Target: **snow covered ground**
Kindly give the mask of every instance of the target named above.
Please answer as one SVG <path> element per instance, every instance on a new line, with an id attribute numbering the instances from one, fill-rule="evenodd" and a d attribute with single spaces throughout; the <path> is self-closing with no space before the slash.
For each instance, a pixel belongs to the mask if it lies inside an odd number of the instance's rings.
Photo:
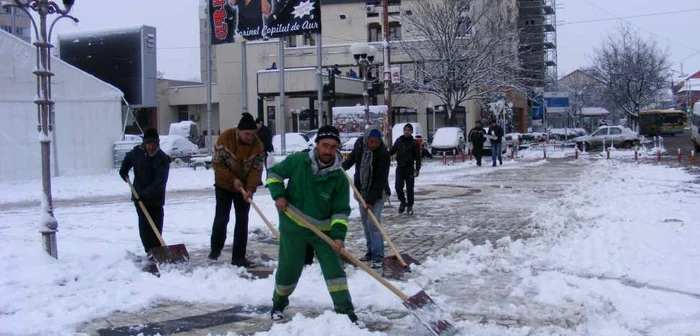
<path id="1" fill-rule="evenodd" d="M 415 280 L 393 283 L 411 296 L 424 286 L 432 298 L 454 316 L 461 335 L 700 335 L 700 268 L 700 228 L 696 219 L 700 196 L 695 177 L 680 169 L 606 161 L 582 162 L 571 167 L 583 172 L 579 181 L 566 189 L 566 197 L 532 209 L 532 222 L 537 224 L 533 238 L 511 242 L 508 238 L 474 247 L 468 240 L 448 247 L 414 271 Z M 0 255 L 0 335 L 73 335 L 78 324 L 118 311 L 136 311 L 166 300 L 202 303 L 269 305 L 274 279 L 250 280 L 240 277 L 241 270 L 228 265 L 195 268 L 191 273 L 163 269 L 161 279 L 142 272 L 127 259 L 128 252 L 141 253 L 133 205 L 127 201 L 128 191 L 115 174 L 95 177 L 57 178 L 54 187 L 58 198 L 125 195 L 123 202 L 57 208 L 59 261 L 48 257 L 40 247 L 36 208 L 16 207 L 0 213 L 0 235 L 4 242 Z M 207 249 L 214 206 L 212 195 L 171 198 L 166 203 L 166 243 L 185 243 L 189 249 Z M 394 295 L 361 271 L 348 268 L 349 285 L 361 319 L 371 321 L 384 318 L 371 312 L 385 309 L 402 310 L 402 304 Z M 298 316 L 259 335 L 366 335 L 341 316 L 327 312 L 316 318 Z M 317 264 L 305 271 L 291 300 L 293 306 L 332 308 Z M 433 163 L 426 165 L 417 185 L 450 180 L 456 184 L 455 176 L 486 174 L 494 170 L 467 162 L 449 166 Z M 176 169 L 171 176 L 169 190 L 199 190 L 212 187 L 213 171 Z M 35 199 L 39 183 L 0 184 L 0 204 Z M 509 162 L 499 169 L 547 169 L 547 161 Z M 263 190 L 255 199 L 267 214 L 274 214 L 274 205 Z M 267 230 L 255 214 L 251 214 L 251 229 Z M 397 323 L 415 323 L 411 316 Z"/>

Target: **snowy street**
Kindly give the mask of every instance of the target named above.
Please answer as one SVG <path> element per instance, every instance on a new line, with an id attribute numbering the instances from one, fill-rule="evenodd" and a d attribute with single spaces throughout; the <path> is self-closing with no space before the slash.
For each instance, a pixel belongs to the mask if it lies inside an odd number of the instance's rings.
<path id="1" fill-rule="evenodd" d="M 452 318 L 461 335 L 696 335 L 700 333 L 700 268 L 700 229 L 697 225 L 697 208 L 700 198 L 697 170 L 590 158 L 506 161 L 502 167 L 476 167 L 471 161 L 445 166 L 438 160 L 426 164 L 416 182 L 417 194 L 414 216 L 397 215 L 397 199 L 392 195 L 393 208 L 385 208 L 382 221 L 398 248 L 424 262 L 402 281 L 391 281 L 409 296 L 423 288 Z M 273 325 L 267 316 L 274 282 L 273 278 L 252 280 L 229 264 L 233 224 L 229 223 L 229 238 L 218 263 L 205 262 L 214 210 L 213 170 L 174 169 L 170 176 L 165 213 L 164 240 L 169 244 L 185 243 L 193 259 L 191 272 L 162 268 L 160 279 L 141 271 L 129 260 L 128 253 L 142 254 L 135 211 L 125 184 L 115 174 L 55 179 L 59 260 L 50 259 L 41 248 L 38 218 L 38 182 L 0 184 L 0 233 L 5 245 L 0 251 L 0 335 L 73 335 L 78 333 L 108 335 L 163 334 L 356 335 L 372 332 L 391 335 L 428 335 L 427 331 L 404 308 L 397 297 L 359 269 L 347 267 L 350 289 L 359 316 L 369 327 L 360 331 L 344 317 L 334 314 L 317 262 L 305 270 L 287 311 L 292 321 Z M 276 259 L 276 243 L 259 217 L 251 208 L 248 254 L 264 253 Z M 356 256 L 364 255 L 364 239 L 355 200 L 346 248 Z M 254 198 L 274 224 L 278 219 L 267 189 L 260 188 Z M 393 170 L 390 177 L 393 192 Z"/>

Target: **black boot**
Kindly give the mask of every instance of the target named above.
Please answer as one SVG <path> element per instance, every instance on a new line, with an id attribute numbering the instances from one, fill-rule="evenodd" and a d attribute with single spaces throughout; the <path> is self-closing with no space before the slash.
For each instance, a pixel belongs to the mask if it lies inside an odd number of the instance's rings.
<path id="1" fill-rule="evenodd" d="M 404 213 L 404 212 L 406 208 L 406 204 L 403 202 L 401 202 L 399 208 L 399 214 Z"/>
<path id="2" fill-rule="evenodd" d="M 219 257 L 221 253 L 220 251 L 211 251 L 208 256 L 208 259 L 213 260 L 217 260 Z"/>
<path id="3" fill-rule="evenodd" d="M 407 209 L 407 214 L 409 215 L 413 215 L 413 211 L 412 206 L 409 206 Z"/>
<path id="4" fill-rule="evenodd" d="M 364 257 L 359 258 L 359 260 L 364 262 L 369 261 L 373 260 L 372 259 L 372 254 L 368 252 L 363 256 Z"/>

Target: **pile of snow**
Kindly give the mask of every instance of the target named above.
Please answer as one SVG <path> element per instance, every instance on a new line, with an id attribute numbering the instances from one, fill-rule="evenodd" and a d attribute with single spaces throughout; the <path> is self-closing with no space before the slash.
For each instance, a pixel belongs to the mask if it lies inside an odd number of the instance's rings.
<path id="1" fill-rule="evenodd" d="M 181 121 L 177 123 L 170 124 L 169 135 L 178 135 L 187 138 L 191 138 L 193 131 L 196 136 L 196 128 L 197 124 L 195 122 L 188 120 L 184 120 L 186 121 Z"/>
<path id="2" fill-rule="evenodd" d="M 286 133 L 285 140 L 285 149 L 286 153 L 292 153 L 302 151 L 311 147 L 310 143 L 307 141 L 301 133 Z M 273 136 L 272 143 L 276 154 L 281 153 L 282 146 L 281 145 L 281 135 L 278 134 Z"/>

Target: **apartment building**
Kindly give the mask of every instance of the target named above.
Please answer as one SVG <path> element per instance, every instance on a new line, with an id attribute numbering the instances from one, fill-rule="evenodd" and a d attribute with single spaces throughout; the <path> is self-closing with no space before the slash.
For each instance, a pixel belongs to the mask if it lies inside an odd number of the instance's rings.
<path id="1" fill-rule="evenodd" d="M 242 42 L 213 46 L 212 51 L 212 78 L 215 101 L 214 134 L 236 125 L 242 112 L 241 101 L 246 93 L 249 113 L 264 119 L 273 130 L 280 132 L 283 124 L 289 132 L 318 127 L 315 122 L 318 111 L 316 81 L 316 35 L 300 35 L 285 38 L 284 58 L 285 68 L 285 111 L 279 111 L 279 72 L 272 66 L 280 63 L 278 40 L 246 42 L 247 78 L 247 91 L 242 88 Z M 366 42 L 378 49 L 374 59 L 373 77 L 380 80 L 371 86 L 370 105 L 384 105 L 382 82 L 383 75 L 382 16 L 381 0 L 322 0 L 322 62 L 325 70 L 337 66 L 343 75 L 335 77 L 333 94 L 325 93 L 322 112 L 323 119 L 327 121 L 333 106 L 352 106 L 363 103 L 364 81 L 349 75 L 350 70 L 359 71 L 350 49 L 353 43 Z M 409 93 L 392 95 L 392 115 L 394 123 L 409 122 L 421 122 L 428 138 L 433 129 L 447 125 L 447 111 L 436 96 L 428 94 Z M 204 84 L 179 87 L 175 85 L 161 86 L 162 101 L 159 105 L 160 128 L 172 122 L 176 122 L 186 117 L 206 125 L 206 109 L 199 105 L 206 93 Z M 412 35 L 405 18 L 411 14 L 411 0 L 389 0 L 389 40 L 410 39 Z M 469 101 L 454 109 L 460 127 L 469 128 L 480 116 L 480 101 Z M 206 1 L 202 1 L 200 17 L 201 78 L 206 81 L 207 40 Z M 521 132 L 527 125 L 528 101 L 513 98 Z M 392 53 L 391 67 L 410 68 L 410 60 L 399 53 Z M 518 15 L 518 0 L 494 0 L 499 7 Z M 324 70 L 323 82 L 328 84 L 330 78 Z"/>
<path id="2" fill-rule="evenodd" d="M 32 33 L 31 28 L 31 22 L 29 16 L 23 11 L 13 7 L 8 7 L 6 8 L 0 7 L 0 28 L 5 31 L 14 35 L 29 43 L 31 42 L 31 37 Z"/>

